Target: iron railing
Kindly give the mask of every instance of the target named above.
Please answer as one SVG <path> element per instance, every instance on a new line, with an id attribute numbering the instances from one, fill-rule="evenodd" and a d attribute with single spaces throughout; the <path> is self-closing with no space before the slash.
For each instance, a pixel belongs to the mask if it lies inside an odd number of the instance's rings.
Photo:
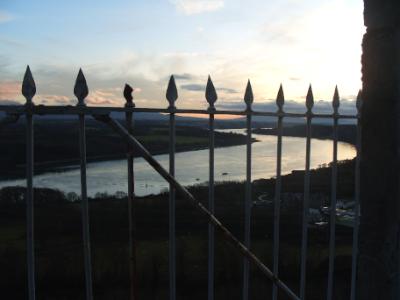
<path id="1" fill-rule="evenodd" d="M 306 275 L 310 186 L 311 131 L 313 118 L 333 119 L 333 152 L 331 185 L 329 261 L 327 299 L 331 300 L 333 295 L 333 286 L 335 254 L 335 221 L 336 209 L 338 124 L 340 119 L 350 119 L 357 120 L 357 129 L 355 183 L 355 217 L 353 235 L 351 289 L 351 300 L 356 298 L 356 279 L 359 223 L 360 149 L 361 129 L 360 125 L 361 93 L 357 96 L 357 114 L 349 115 L 340 114 L 338 110 L 340 104 L 337 86 L 332 102 L 333 114 L 313 114 L 314 99 L 311 84 L 307 93 L 305 113 L 284 112 L 284 93 L 281 85 L 276 98 L 277 112 L 252 111 L 253 95 L 250 80 L 247 84 L 244 99 L 247 108 L 243 111 L 216 110 L 217 93 L 210 77 L 207 82 L 205 97 L 209 105 L 208 109 L 179 109 L 174 106 L 178 96 L 174 76 L 170 78 L 166 94 L 169 105 L 167 109 L 141 108 L 134 107 L 132 94 L 133 90 L 129 85 L 125 85 L 124 94 L 127 104 L 123 107 L 89 107 L 84 103 L 89 91 L 82 70 L 78 73 L 74 89 L 78 102 L 76 106 L 54 106 L 34 105 L 33 98 L 36 93 L 35 83 L 28 65 L 22 85 L 22 93 L 26 99 L 26 105 L 12 106 L 0 105 L 0 112 L 4 112 L 8 115 L 0 122 L 0 127 L 17 121 L 20 116 L 26 116 L 26 173 L 27 187 L 26 198 L 27 220 L 27 255 L 29 300 L 35 300 L 35 272 L 33 190 L 34 145 L 33 126 L 34 115 L 78 115 L 79 132 L 81 189 L 84 254 L 84 261 L 86 296 L 88 300 L 93 300 L 91 256 L 89 226 L 89 215 L 86 178 L 86 150 L 85 119 L 88 114 L 97 120 L 106 123 L 127 142 L 129 232 L 130 273 L 131 279 L 131 299 L 137 299 L 134 212 L 133 208 L 134 196 L 134 183 L 133 150 L 138 153 L 170 184 L 169 201 L 169 262 L 170 300 L 176 300 L 176 248 L 175 213 L 176 191 L 191 202 L 208 220 L 208 300 L 214 300 L 214 284 L 215 238 L 214 229 L 220 230 L 226 240 L 230 241 L 243 256 L 244 260 L 243 277 L 243 300 L 247 300 L 249 293 L 249 264 L 253 263 L 273 284 L 272 299 L 277 300 L 279 289 L 292 299 L 306 299 Z M 298 295 L 279 279 L 280 210 L 281 191 L 282 187 L 281 176 L 283 121 L 287 117 L 306 119 L 306 149 L 302 227 L 300 281 L 300 290 Z M 216 115 L 246 116 L 246 177 L 244 239 L 242 244 L 214 215 L 214 119 Z M 252 139 L 251 132 L 253 116 L 275 117 L 277 121 L 277 156 L 274 210 L 273 253 L 273 265 L 271 270 L 260 261 L 251 251 L 250 225 L 251 219 L 251 185 Z M 175 178 L 175 116 L 177 114 L 201 114 L 209 116 L 209 190 L 208 209 L 204 206 L 184 187 Z M 132 119 L 135 112 L 155 112 L 169 114 L 169 139 L 170 143 L 169 156 L 169 171 L 165 170 L 137 140 L 133 135 Z M 113 112 L 126 112 L 126 128 L 109 116 Z"/>

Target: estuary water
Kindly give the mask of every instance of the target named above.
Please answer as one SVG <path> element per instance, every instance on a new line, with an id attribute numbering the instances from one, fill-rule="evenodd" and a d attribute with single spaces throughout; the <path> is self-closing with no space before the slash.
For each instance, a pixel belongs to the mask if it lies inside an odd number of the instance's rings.
<path id="1" fill-rule="evenodd" d="M 88 195 L 93 196 L 99 193 L 113 194 L 119 191 L 127 192 L 127 164 L 126 160 L 107 161 L 88 163 L 87 168 L 87 175 Z M 246 145 L 215 148 L 215 181 L 233 181 L 244 180 L 246 175 Z M 176 177 L 180 183 L 186 186 L 208 182 L 208 175 L 209 149 L 176 153 Z M 252 134 L 259 142 L 252 143 L 252 180 L 273 177 L 276 173 L 276 152 L 277 136 Z M 34 176 L 34 186 L 58 189 L 67 193 L 72 191 L 80 195 L 80 177 L 79 166 Z M 162 177 L 156 173 L 142 158 L 134 159 L 135 180 L 135 195 L 142 196 L 152 194 L 168 189 L 168 185 Z M 283 137 L 282 174 L 287 174 L 294 170 L 303 170 L 305 165 L 305 138 L 289 137 Z M 311 168 L 315 168 L 322 164 L 328 163 L 332 160 L 333 142 L 329 140 L 321 140 L 313 139 L 311 145 Z M 355 149 L 351 144 L 338 142 L 338 160 L 352 159 L 356 154 Z M 19 178 L 18 180 L 0 181 L 0 188 L 7 186 L 26 186 L 25 180 Z M 154 156 L 166 169 L 169 164 L 169 154 Z M 245 133 L 244 129 L 236 129 L 234 130 L 220 130 L 227 132 Z"/>

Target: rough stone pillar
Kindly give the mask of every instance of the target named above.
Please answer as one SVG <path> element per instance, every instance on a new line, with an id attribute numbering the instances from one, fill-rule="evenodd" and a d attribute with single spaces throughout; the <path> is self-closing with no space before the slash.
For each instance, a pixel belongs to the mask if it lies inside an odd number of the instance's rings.
<path id="1" fill-rule="evenodd" d="M 400 207 L 399 203 L 400 167 L 399 161 L 400 153 L 400 58 L 400 0 L 364 0 L 364 19 L 367 30 L 363 40 L 362 73 L 363 86 L 362 129 L 361 184 L 361 216 L 357 291 L 358 299 L 382 299 L 389 300 L 400 299 L 400 282 L 399 278 L 400 254 Z"/>

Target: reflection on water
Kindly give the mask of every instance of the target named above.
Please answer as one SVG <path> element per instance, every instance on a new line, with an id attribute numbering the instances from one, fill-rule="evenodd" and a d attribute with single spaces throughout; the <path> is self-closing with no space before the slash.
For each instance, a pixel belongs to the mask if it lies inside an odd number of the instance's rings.
<path id="1" fill-rule="evenodd" d="M 112 194 L 118 191 L 127 191 L 127 167 L 126 160 L 118 160 L 114 161 L 88 163 L 87 174 L 88 195 L 92 196 L 99 192 L 105 192 Z M 179 153 L 176 154 L 176 177 L 181 184 L 190 185 L 208 181 L 208 150 L 199 150 Z M 215 149 L 215 181 L 221 181 L 244 180 L 246 175 L 245 162 L 245 145 Z M 252 179 L 269 178 L 276 175 L 276 136 L 252 135 L 260 141 L 252 144 Z M 162 190 L 168 188 L 168 184 L 140 157 L 134 160 L 135 176 L 135 191 L 138 196 L 158 193 Z M 34 177 L 34 186 L 54 188 L 67 192 L 73 192 L 80 193 L 80 180 L 79 169 L 46 173 Z M 296 169 L 304 169 L 305 161 L 305 138 L 283 137 L 282 174 L 288 173 Z M 311 161 L 311 169 L 321 164 L 330 162 L 332 158 L 332 141 L 326 140 L 312 140 Z M 338 143 L 338 160 L 354 158 L 355 154 L 354 146 L 344 143 Z M 20 185 L 25 186 L 25 180 L 0 181 L 0 187 Z M 154 156 L 164 167 L 168 169 L 168 154 Z M 223 130 L 244 133 L 243 129 L 238 130 Z"/>

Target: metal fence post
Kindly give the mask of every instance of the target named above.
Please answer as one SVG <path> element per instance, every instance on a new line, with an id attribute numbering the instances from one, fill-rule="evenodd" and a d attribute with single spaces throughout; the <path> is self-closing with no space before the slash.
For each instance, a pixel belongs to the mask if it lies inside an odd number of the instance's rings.
<path id="1" fill-rule="evenodd" d="M 137 277 L 136 262 L 137 264 L 136 251 L 137 247 L 136 234 L 135 214 L 134 203 L 135 199 L 134 188 L 135 190 L 134 181 L 134 157 L 133 150 L 128 143 L 127 148 L 127 160 L 128 182 L 128 210 L 129 244 L 129 259 L 130 281 L 130 294 L 131 300 L 137 300 L 138 296 L 137 297 L 138 292 Z M 124 90 L 124 97 L 126 100 L 125 108 L 134 108 L 135 106 L 132 95 L 133 90 L 130 85 L 126 84 Z M 126 112 L 126 126 L 129 133 L 132 134 L 133 132 L 133 112 Z"/>
<path id="2" fill-rule="evenodd" d="M 215 107 L 214 105 L 217 100 L 217 94 L 214 86 L 209 75 L 207 82 L 206 90 L 205 95 L 207 101 L 209 105 L 208 109 L 210 113 L 209 116 L 209 190 L 208 209 L 213 215 L 215 211 L 214 194 L 214 149 L 215 145 L 214 122 L 214 117 Z M 215 266 L 214 268 L 215 260 L 215 237 L 214 226 L 209 223 L 208 226 L 208 300 L 214 300 L 214 275 Z"/>
<path id="3" fill-rule="evenodd" d="M 273 248 L 273 271 L 275 276 L 278 276 L 279 272 L 279 257 L 280 235 L 280 213 L 281 191 L 281 173 L 282 151 L 283 120 L 283 116 L 284 94 L 282 85 L 281 85 L 277 94 L 276 103 L 278 107 L 277 134 L 277 154 L 276 175 L 274 207 L 274 225 Z M 278 296 L 278 288 L 274 283 L 273 288 L 273 292 L 272 296 L 273 300 L 276 300 Z"/>
<path id="4" fill-rule="evenodd" d="M 27 229 L 27 255 L 28 277 L 28 290 L 29 300 L 35 300 L 35 258 L 34 235 L 34 197 L 33 186 L 34 164 L 34 140 L 33 115 L 32 111 L 34 106 L 32 99 L 36 93 L 36 88 L 34 80 L 29 67 L 27 66 L 22 85 L 22 93 L 26 99 L 26 123 L 27 121 L 26 130 L 26 170 L 27 182 L 26 199 Z"/>
<path id="5" fill-rule="evenodd" d="M 310 191 L 310 167 L 311 145 L 311 127 L 313 114 L 312 112 L 312 108 L 314 104 L 314 99 L 311 84 L 307 93 L 306 102 L 307 111 L 306 116 L 307 120 L 306 133 L 306 158 L 305 167 L 304 190 L 303 208 L 302 221 L 302 234 L 301 251 L 301 255 L 300 294 L 300 299 L 304 300 L 306 295 L 306 278 L 307 260 L 308 238 L 309 203 Z"/>
<path id="6" fill-rule="evenodd" d="M 79 138 L 80 160 L 81 193 L 82 211 L 82 223 L 84 251 L 84 258 L 86 285 L 86 300 L 93 300 L 92 268 L 91 263 L 90 229 L 89 222 L 89 205 L 87 195 L 87 186 L 86 163 L 86 145 L 85 122 L 85 114 L 79 114 Z M 77 106 L 84 107 L 86 106 L 84 100 L 88 94 L 88 87 L 85 78 L 81 69 L 80 68 L 75 84 L 74 93 L 78 100 Z"/>
<path id="7" fill-rule="evenodd" d="M 170 184 L 169 199 L 169 251 L 170 293 L 170 300 L 176 300 L 176 215 L 175 217 L 176 209 L 176 200 L 175 187 Z M 166 97 L 169 103 L 168 111 L 170 111 L 169 126 L 169 136 L 170 140 L 169 142 L 170 146 L 169 153 L 169 171 L 171 176 L 175 177 L 175 155 L 176 133 L 175 114 L 174 112 L 176 108 L 174 104 L 178 97 L 178 95 L 174 77 L 171 75 L 166 93 Z"/>
<path id="8" fill-rule="evenodd" d="M 251 84 L 249 79 L 246 89 L 244 99 L 246 106 L 246 110 L 247 114 L 246 119 L 247 136 L 246 143 L 246 181 L 245 202 L 244 206 L 245 210 L 244 229 L 244 245 L 248 248 L 250 248 L 251 240 L 251 219 L 252 197 L 252 191 L 251 187 L 252 183 L 251 178 L 251 161 L 252 125 L 252 104 L 254 99 Z M 249 278 L 250 268 L 248 259 L 244 257 L 243 274 L 243 300 L 247 300 L 249 296 Z"/>
<path id="9" fill-rule="evenodd" d="M 329 252 L 329 259 L 328 280 L 327 299 L 331 300 L 333 296 L 334 275 L 335 251 L 336 227 L 336 214 L 337 192 L 337 171 L 338 131 L 338 111 L 340 103 L 338 90 L 336 86 L 332 104 L 334 110 L 333 117 L 333 153 L 331 183 L 330 216 L 330 229 Z"/>

